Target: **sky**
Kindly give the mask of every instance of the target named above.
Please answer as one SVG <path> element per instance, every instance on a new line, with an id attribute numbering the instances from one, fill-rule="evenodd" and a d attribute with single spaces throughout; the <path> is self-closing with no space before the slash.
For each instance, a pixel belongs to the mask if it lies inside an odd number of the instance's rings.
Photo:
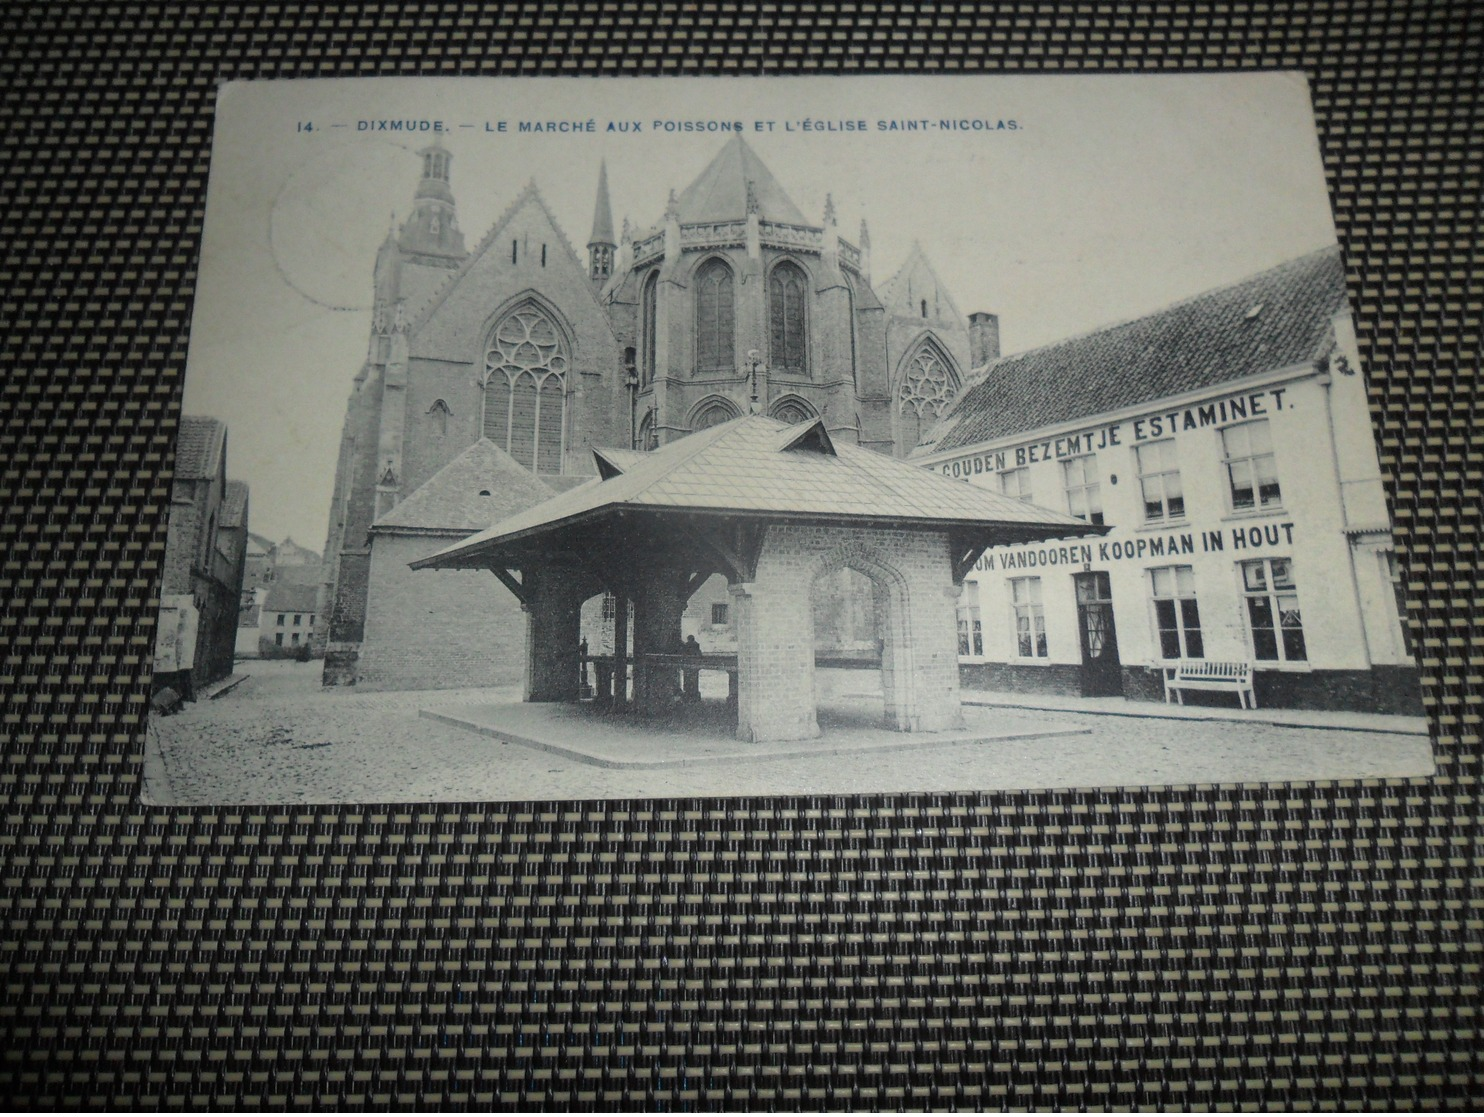
<path id="1" fill-rule="evenodd" d="M 407 217 L 421 169 L 416 153 L 433 134 L 384 129 L 379 122 L 442 122 L 464 243 L 472 249 L 526 184 L 533 180 L 580 258 L 585 261 L 600 161 L 606 161 L 616 230 L 626 215 L 637 229 L 660 222 L 669 190 L 682 191 L 731 135 L 708 128 L 733 121 L 804 215 L 817 224 L 831 194 L 843 238 L 855 242 L 862 216 L 870 223 L 873 281 L 879 288 L 918 242 L 964 314 L 984 309 L 999 315 L 1003 352 L 1018 352 L 1152 311 L 1335 242 L 1306 83 L 1293 73 L 1234 74 L 666 79 L 348 79 L 230 83 L 220 91 L 184 396 L 184 413 L 214 415 L 229 424 L 228 473 L 251 487 L 250 530 L 321 549 L 345 404 L 368 347 L 373 259 L 391 224 Z M 906 130 L 907 121 L 965 121 L 961 129 Z M 521 134 L 521 121 L 567 127 Z"/>

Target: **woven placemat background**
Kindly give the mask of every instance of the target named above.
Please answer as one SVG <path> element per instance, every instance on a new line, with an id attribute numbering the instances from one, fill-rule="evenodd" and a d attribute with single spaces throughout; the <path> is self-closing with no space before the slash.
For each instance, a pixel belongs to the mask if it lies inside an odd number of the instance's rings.
<path id="1" fill-rule="evenodd" d="M 3 734 L 0 913 L 0 1097 L 17 1107 L 1310 1107 L 1460 1108 L 1483 1103 L 1479 618 L 1480 16 L 1464 3 L 1112 3 L 896 6 L 535 4 L 12 4 L 5 16 L 3 433 L 0 443 Z M 706 801 L 168 810 L 138 805 L 152 615 L 205 189 L 215 85 L 225 78 L 404 74 L 893 72 L 1298 67 L 1309 74 L 1422 650 L 1427 707 L 1440 735 L 1436 779 L 1313 785 Z"/>

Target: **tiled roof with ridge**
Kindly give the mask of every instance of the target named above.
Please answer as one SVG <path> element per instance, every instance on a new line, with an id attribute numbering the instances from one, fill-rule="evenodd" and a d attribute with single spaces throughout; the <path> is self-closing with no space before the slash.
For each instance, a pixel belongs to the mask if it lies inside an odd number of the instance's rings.
<path id="1" fill-rule="evenodd" d="M 1045 530 L 1045 537 L 1076 535 L 1099 530 L 1076 518 L 935 473 L 876 452 L 849 445 L 817 446 L 829 442 L 820 419 L 792 425 L 754 414 L 702 430 L 645 455 L 600 452 L 622 472 L 590 482 L 509 518 L 412 566 L 429 568 L 516 538 L 540 534 L 559 525 L 622 509 L 757 516 L 761 518 L 807 518 L 836 523 L 883 523 L 928 527 L 1004 525 L 1018 529 Z M 820 428 L 813 448 L 798 448 L 801 436 Z"/>
<path id="2" fill-rule="evenodd" d="M 181 417 L 176 446 L 175 475 L 176 480 L 208 480 L 215 477 L 220 468 L 225 444 L 226 426 L 221 420 L 207 416 L 188 416 Z"/>
<path id="3" fill-rule="evenodd" d="M 914 452 L 915 457 L 1001 439 L 1206 388 L 1315 359 L 1329 342 L 1333 315 L 1346 306 L 1344 272 L 1337 245 L 1287 262 L 1230 286 L 1208 291 L 1143 317 L 994 361 L 975 373 L 972 382 Z"/>
<path id="4" fill-rule="evenodd" d="M 491 441 L 482 437 L 372 524 L 372 530 L 429 531 L 475 531 L 548 499 L 554 491 Z"/>
<path id="5" fill-rule="evenodd" d="M 772 173 L 741 136 L 734 134 L 697 178 L 678 195 L 677 204 L 681 224 L 740 220 L 747 216 L 747 186 L 751 181 L 760 218 L 796 225 L 811 225 L 774 177 Z"/>

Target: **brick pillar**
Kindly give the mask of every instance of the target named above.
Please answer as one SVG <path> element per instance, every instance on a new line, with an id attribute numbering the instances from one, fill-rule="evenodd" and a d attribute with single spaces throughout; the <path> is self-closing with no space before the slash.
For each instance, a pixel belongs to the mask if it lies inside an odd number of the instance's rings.
<path id="1" fill-rule="evenodd" d="M 914 592 L 912 614 L 908 620 L 912 654 L 912 686 L 914 713 L 909 729 L 934 732 L 964 728 L 964 722 L 960 700 L 955 607 L 961 588 L 952 584 L 947 567 L 920 580 Z"/>
<path id="2" fill-rule="evenodd" d="M 640 713 L 651 715 L 664 713 L 675 693 L 678 672 L 671 669 L 651 670 L 645 666 L 643 657 L 648 653 L 675 654 L 682 650 L 682 618 L 686 602 L 683 597 L 684 573 L 662 568 L 651 572 L 638 589 L 635 600 L 634 633 L 634 656 L 636 665 L 635 706 Z"/>
<path id="3" fill-rule="evenodd" d="M 799 585 L 781 580 L 773 587 L 757 583 L 736 583 L 730 587 L 739 661 L 737 738 L 753 742 L 808 739 L 821 736 L 815 711 L 814 663 L 807 584 L 801 594 Z"/>
<path id="4" fill-rule="evenodd" d="M 881 580 L 872 580 L 873 599 L 878 637 L 881 649 L 881 679 L 884 702 L 884 722 L 888 727 L 901 731 L 910 731 L 913 727 L 913 697 L 911 690 L 910 658 L 904 643 L 907 634 L 900 608 L 893 608 L 890 591 Z"/>
<path id="5" fill-rule="evenodd" d="M 526 617 L 526 662 L 524 676 L 524 702 L 574 702 L 578 700 L 579 672 L 580 614 L 583 595 L 576 572 L 553 566 L 532 577 L 532 590 L 529 603 L 522 607 Z"/>

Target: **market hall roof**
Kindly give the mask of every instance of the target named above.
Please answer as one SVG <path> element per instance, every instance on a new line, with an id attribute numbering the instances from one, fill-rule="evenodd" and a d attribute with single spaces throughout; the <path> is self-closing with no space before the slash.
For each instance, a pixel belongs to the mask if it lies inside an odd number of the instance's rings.
<path id="1" fill-rule="evenodd" d="M 992 362 L 974 373 L 971 383 L 914 452 L 914 457 L 991 441 L 1222 384 L 1317 359 L 1329 343 L 1333 315 L 1346 307 L 1344 275 L 1338 247 L 1332 246 L 1284 263 L 1233 285 L 1206 292 L 1145 316 Z"/>
<path id="2" fill-rule="evenodd" d="M 701 431 L 648 453 L 596 450 L 600 477 L 493 525 L 488 529 L 412 564 L 414 569 L 487 566 L 498 552 L 565 527 L 589 524 L 618 515 L 649 514 L 662 517 L 712 517 L 767 523 L 783 520 L 966 531 L 977 537 L 993 534 L 996 542 L 1014 542 L 1103 533 L 1103 528 L 855 446 L 834 444 L 819 418 L 791 425 L 753 414 Z"/>

